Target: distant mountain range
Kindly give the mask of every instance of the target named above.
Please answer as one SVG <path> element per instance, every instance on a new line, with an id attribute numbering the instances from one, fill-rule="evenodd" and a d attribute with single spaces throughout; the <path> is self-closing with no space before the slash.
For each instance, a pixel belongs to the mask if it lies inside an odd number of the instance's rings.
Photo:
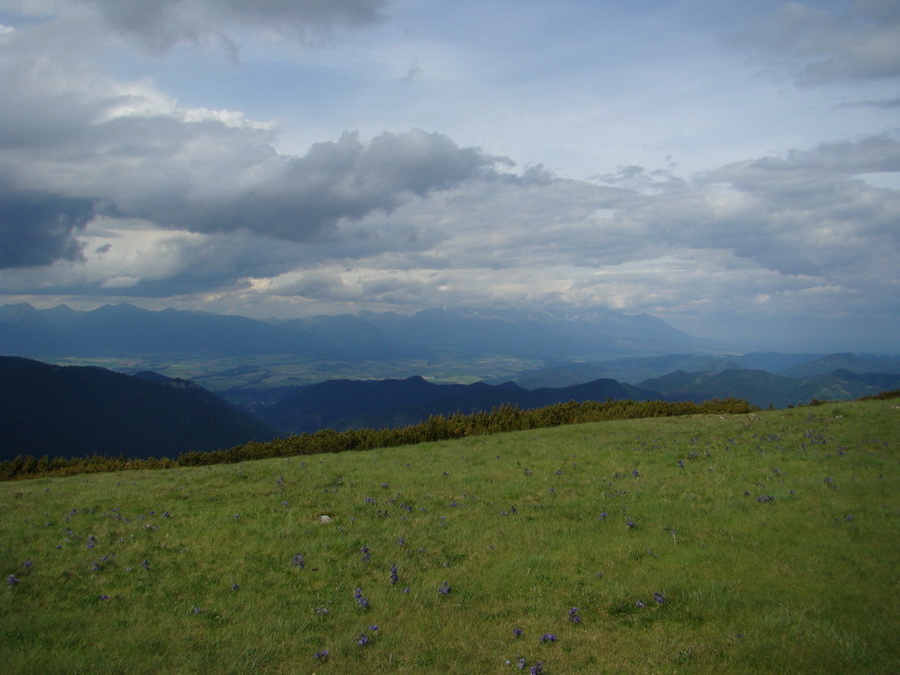
<path id="1" fill-rule="evenodd" d="M 277 403 L 262 409 L 258 412 L 267 423 L 293 433 L 312 432 L 322 428 L 336 429 L 400 427 L 419 423 L 434 415 L 469 414 L 480 411 L 487 411 L 505 404 L 530 409 L 570 401 L 635 399 L 640 400 L 659 398 L 657 393 L 606 379 L 559 389 L 545 388 L 529 391 L 511 382 L 493 386 L 480 382 L 469 385 L 429 383 L 419 376 L 402 380 L 383 380 L 375 381 L 337 380 L 304 387 Z"/>
<path id="2" fill-rule="evenodd" d="M 335 380 L 298 388 L 278 402 L 260 409 L 257 414 L 268 424 L 295 433 L 310 432 L 323 428 L 335 429 L 396 427 L 419 423 L 434 415 L 467 414 L 507 404 L 527 409 L 570 401 L 607 400 L 690 400 L 698 402 L 714 398 L 742 398 L 762 408 L 804 404 L 814 400 L 848 400 L 900 388 L 900 374 L 856 373 L 845 370 L 804 378 L 785 377 L 760 370 L 728 369 L 718 372 L 687 373 L 678 370 L 665 376 L 646 380 L 634 386 L 609 379 L 599 379 L 587 383 L 558 388 L 545 387 L 529 390 L 513 382 L 491 385 L 481 382 L 469 385 L 430 383 L 418 376 L 402 380 Z"/>
<path id="3" fill-rule="evenodd" d="M 802 378 L 828 374 L 841 370 L 862 374 L 900 374 L 900 357 L 880 355 L 830 354 L 812 354 L 750 353 L 741 355 L 731 354 L 672 354 L 650 357 L 629 357 L 600 362 L 567 362 L 548 365 L 521 373 L 514 378 L 516 383 L 528 389 L 543 387 L 560 387 L 601 378 L 608 378 L 643 386 L 646 381 L 679 371 L 686 373 L 719 373 L 730 370 L 756 370 L 791 378 Z"/>
<path id="4" fill-rule="evenodd" d="M 77 457 L 87 456 L 172 457 L 191 450 L 203 451 L 232 447 L 252 440 L 267 441 L 281 433 L 193 383 L 149 373 L 130 376 L 95 367 L 55 366 L 19 357 L 0 357 L 0 462 L 19 455 Z"/>
<path id="5" fill-rule="evenodd" d="M 233 316 L 178 310 L 149 311 L 125 304 L 104 306 L 84 313 L 62 305 L 42 311 L 24 303 L 0 306 L 0 353 L 41 358 L 135 354 L 182 354 L 192 352 L 234 355 L 278 353 L 341 361 L 378 360 L 402 357 L 427 358 L 442 354 L 503 354 L 516 357 L 550 359 L 612 358 L 617 356 L 660 354 L 710 347 L 705 341 L 685 334 L 647 314 L 632 316 L 605 309 L 575 312 L 431 309 L 409 316 L 392 313 L 324 316 L 278 321 L 265 321 Z"/>
<path id="6" fill-rule="evenodd" d="M 866 373 L 856 373 L 846 370 L 837 370 L 831 373 L 813 375 L 809 377 L 788 377 L 759 370 L 728 369 L 718 372 L 689 373 L 677 371 L 664 376 L 643 381 L 639 386 L 657 391 L 668 400 L 690 400 L 698 402 L 714 398 L 724 398 L 730 396 L 745 399 L 760 407 L 772 406 L 778 408 L 807 403 L 813 400 L 850 400 L 886 391 L 900 388 L 900 374 Z"/>
<path id="7" fill-rule="evenodd" d="M 567 401 L 635 399 L 696 400 L 736 396 L 761 407 L 797 405 L 816 399 L 847 400 L 900 387 L 900 357 L 854 354 L 713 354 L 711 346 L 646 315 L 632 316 L 601 309 L 575 313 L 456 309 L 430 309 L 411 316 L 367 313 L 276 321 L 176 310 L 148 311 L 129 305 L 109 305 L 83 313 L 61 305 L 47 311 L 23 304 L 0 306 L 0 352 L 12 355 L 0 358 L 0 461 L 19 454 L 75 456 L 91 455 L 174 456 L 187 451 L 226 448 L 249 441 L 328 428 L 392 427 L 418 423 L 438 414 L 469 413 L 507 404 L 529 409 Z M 401 379 L 341 379 L 293 387 L 289 378 L 270 388 L 265 380 L 238 376 L 246 371 L 266 370 L 248 357 L 267 354 L 270 362 L 352 363 L 351 373 L 368 363 L 465 362 L 477 368 L 484 355 L 549 364 L 504 380 L 466 384 L 438 384 L 417 376 Z M 162 355 L 154 363 L 174 363 L 187 355 L 225 355 L 229 365 L 206 375 L 218 386 L 216 395 L 190 381 L 149 373 L 127 375 L 93 367 L 54 366 L 25 358 L 138 357 L 145 354 Z"/>
<path id="8" fill-rule="evenodd" d="M 689 373 L 678 370 L 633 386 L 606 378 L 564 387 L 527 389 L 515 383 L 436 384 L 419 377 L 379 380 L 333 380 L 301 387 L 283 388 L 280 400 L 257 410 L 255 415 L 240 410 L 192 382 L 148 372 L 127 375 L 95 367 L 57 366 L 19 357 L 0 357 L 0 462 L 19 455 L 72 457 L 79 456 L 173 457 L 191 450 L 203 451 L 232 447 L 252 440 L 263 441 L 292 433 L 314 432 L 321 429 L 380 428 L 406 426 L 425 421 L 429 416 L 486 411 L 505 404 L 530 409 L 568 401 L 607 400 L 701 400 L 730 397 L 744 398 L 761 407 L 794 405 L 815 400 L 844 400 L 900 388 L 900 373 L 856 373 L 843 369 L 807 377 L 789 377 L 760 370 L 738 369 Z M 830 355 L 806 366 L 812 373 L 825 364 L 855 362 L 844 355 Z M 865 366 L 867 362 L 858 358 L 854 364 Z"/>

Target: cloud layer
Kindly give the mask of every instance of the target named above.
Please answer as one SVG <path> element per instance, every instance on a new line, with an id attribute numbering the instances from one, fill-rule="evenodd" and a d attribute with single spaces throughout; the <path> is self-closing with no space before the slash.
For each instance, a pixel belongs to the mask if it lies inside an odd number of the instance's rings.
<path id="1" fill-rule="evenodd" d="M 889 121 L 900 75 L 900 13 L 879 2 L 843 3 L 829 10 L 795 2 L 740 17 L 712 13 L 719 37 L 742 35 L 739 59 L 755 54 L 746 85 L 765 92 L 766 77 L 778 80 L 755 116 L 741 110 L 747 98 L 706 60 L 717 42 L 701 34 L 697 57 L 678 64 L 690 93 L 663 83 L 662 62 L 616 61 L 609 51 L 592 55 L 560 33 L 533 62 L 515 64 L 497 49 L 537 38 L 540 20 L 518 14 L 496 49 L 485 26 L 472 26 L 463 62 L 434 16 L 431 42 L 423 40 L 425 8 L 370 0 L 289 2 L 0 0 L 0 9 L 12 24 L 0 31 L 0 89 L 16 94 L 0 97 L 0 300 L 71 304 L 140 299 L 147 306 L 197 307 L 259 316 L 388 309 L 407 312 L 438 305 L 610 307 L 654 314 L 691 333 L 737 339 L 763 325 L 775 344 L 799 346 L 826 334 L 841 346 L 891 347 L 900 314 L 900 129 Z M 262 53 L 273 73 L 310 83 L 299 99 L 356 112 L 361 131 L 331 126 L 308 105 L 310 128 L 328 130 L 297 151 L 285 150 L 286 122 L 252 118 L 253 98 L 221 106 L 229 86 L 257 68 Z M 481 137 L 481 128 L 496 128 L 498 139 L 523 138 L 518 147 L 563 159 L 573 149 L 603 158 L 620 148 L 680 134 L 681 144 L 731 145 L 725 160 L 704 148 L 704 169 L 684 171 L 675 157 L 648 164 L 644 151 L 633 161 L 580 178 L 564 166 L 523 165 L 505 157 L 508 141 L 475 143 L 459 140 L 427 122 L 448 123 L 463 138 Z M 674 1 L 650 17 L 609 10 L 602 20 L 659 38 L 652 50 L 681 49 L 694 25 L 690 4 Z M 178 96 L 165 86 L 171 70 L 185 59 L 211 80 L 196 94 Z M 598 22 L 596 5 L 570 2 L 552 18 Z M 711 108 L 722 98 L 741 119 L 726 127 Z M 632 108 L 648 128 L 633 137 L 625 112 Z M 691 120 L 708 120 L 715 132 L 708 140 Z M 412 125 L 389 127 L 406 109 Z M 658 81 L 647 98 L 630 93 Z M 473 53 L 483 57 L 483 74 L 471 66 Z M 456 11 L 471 17 L 477 8 L 463 2 Z M 543 16 L 540 3 L 526 3 L 536 17 Z M 159 79 L 140 74 L 159 66 Z M 801 103 L 807 114 L 789 117 Z"/>

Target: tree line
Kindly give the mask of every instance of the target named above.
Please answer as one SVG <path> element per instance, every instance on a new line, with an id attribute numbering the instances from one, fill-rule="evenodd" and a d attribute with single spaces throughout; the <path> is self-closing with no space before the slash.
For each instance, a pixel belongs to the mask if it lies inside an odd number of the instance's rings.
<path id="1" fill-rule="evenodd" d="M 17 479 L 134 470 L 161 469 L 235 463 L 259 459 L 367 450 L 507 432 L 602 421 L 702 414 L 742 414 L 758 411 L 757 407 L 742 399 L 728 398 L 710 400 L 699 403 L 688 401 L 679 402 L 618 400 L 576 402 L 572 401 L 524 411 L 516 406 L 504 405 L 485 411 L 468 414 L 434 415 L 424 422 L 406 427 L 374 429 L 352 429 L 341 432 L 329 429 L 289 436 L 265 442 L 251 442 L 225 449 L 205 452 L 193 451 L 180 454 L 177 458 L 132 458 L 95 455 L 77 458 L 18 456 L 14 459 L 0 463 L 0 480 L 7 481 Z"/>

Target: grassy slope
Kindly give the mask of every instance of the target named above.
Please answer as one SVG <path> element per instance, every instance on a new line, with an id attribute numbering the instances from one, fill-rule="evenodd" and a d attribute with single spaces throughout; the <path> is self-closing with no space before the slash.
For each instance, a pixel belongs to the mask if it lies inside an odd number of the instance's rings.
<path id="1" fill-rule="evenodd" d="M 900 561 L 900 416 L 896 399 L 774 411 L 745 416 L 708 416 L 598 423 L 367 452 L 250 462 L 242 465 L 45 479 L 0 484 L 0 574 L 20 580 L 0 587 L 0 672 L 168 672 L 475 673 L 516 672 L 520 656 L 546 672 L 896 672 L 900 670 L 898 568 Z M 370 603 L 363 611 L 353 594 L 358 587 Z M 330 652 L 325 663 L 312 657 L 325 648 Z M 291 563 L 298 552 L 306 559 L 304 568 Z M 390 583 L 391 565 L 397 565 L 398 583 Z M 558 637 L 552 644 L 539 641 L 546 632 Z M 573 606 L 582 622 L 567 618 Z M 452 592 L 437 592 L 445 580 Z"/>

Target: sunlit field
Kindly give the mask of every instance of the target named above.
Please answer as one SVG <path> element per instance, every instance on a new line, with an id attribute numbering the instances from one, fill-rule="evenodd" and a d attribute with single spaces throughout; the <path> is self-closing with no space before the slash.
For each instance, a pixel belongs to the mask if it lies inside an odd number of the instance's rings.
<path id="1" fill-rule="evenodd" d="M 0 670 L 5 673 L 192 672 L 370 673 L 779 672 L 897 672 L 900 668 L 898 577 L 900 566 L 900 399 L 822 405 L 741 415 L 712 415 L 605 422 L 368 451 L 263 460 L 230 465 L 0 482 Z"/>

